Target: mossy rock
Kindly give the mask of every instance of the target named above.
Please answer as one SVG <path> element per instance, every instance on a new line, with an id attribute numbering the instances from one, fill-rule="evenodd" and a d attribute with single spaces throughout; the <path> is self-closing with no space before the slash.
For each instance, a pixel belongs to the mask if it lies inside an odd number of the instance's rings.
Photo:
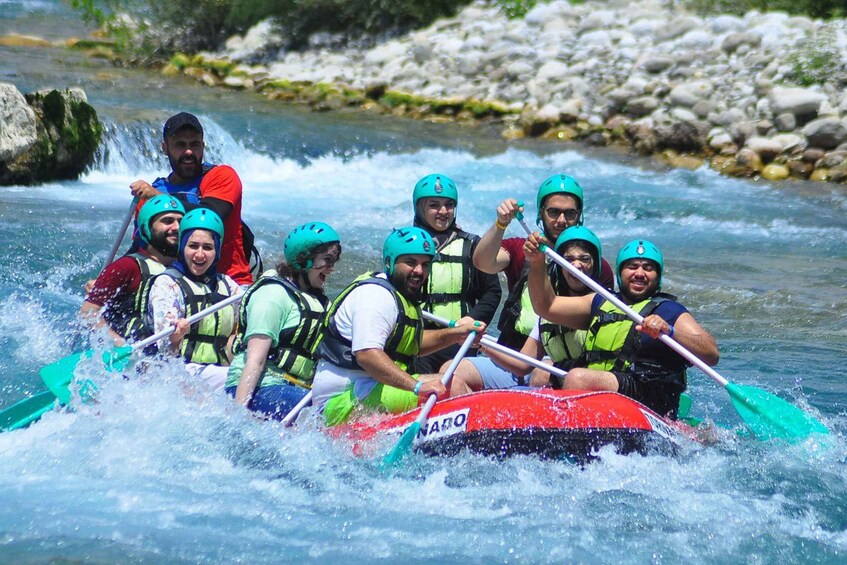
<path id="1" fill-rule="evenodd" d="M 777 163 L 771 163 L 762 168 L 761 175 L 765 180 L 775 181 L 787 179 L 790 175 L 790 170 L 786 165 Z"/>
<path id="2" fill-rule="evenodd" d="M 172 56 L 169 61 L 169 64 L 172 65 L 181 71 L 182 70 L 191 65 L 191 59 L 186 55 L 182 53 L 177 53 Z"/>
<path id="3" fill-rule="evenodd" d="M 379 102 L 383 105 L 393 109 L 403 106 L 421 106 L 427 103 L 427 100 L 421 97 L 407 93 L 398 91 L 388 90 L 380 97 Z"/>

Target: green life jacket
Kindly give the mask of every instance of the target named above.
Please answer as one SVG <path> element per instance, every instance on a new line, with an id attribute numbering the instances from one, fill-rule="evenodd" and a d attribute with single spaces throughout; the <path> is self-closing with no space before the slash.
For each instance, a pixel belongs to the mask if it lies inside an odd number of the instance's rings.
<path id="1" fill-rule="evenodd" d="M 192 325 L 182 342 L 179 353 L 187 362 L 203 364 L 229 365 L 229 357 L 226 350 L 227 343 L 235 328 L 234 308 L 227 307 L 210 314 L 197 323 Z M 223 275 L 218 274 L 214 291 L 207 285 L 193 281 L 174 268 L 168 268 L 162 274 L 150 278 L 145 289 L 142 311 L 148 313 L 150 292 L 154 280 L 159 276 L 169 276 L 177 282 L 182 292 L 185 305 L 185 319 L 229 297 L 229 288 Z M 153 324 L 146 313 L 147 328 L 152 328 Z"/>
<path id="2" fill-rule="evenodd" d="M 555 324 L 546 320 L 542 319 L 540 323 L 540 336 L 542 345 L 556 367 L 566 370 L 570 369 L 584 353 L 587 330 L 575 330 Z"/>
<path id="3" fill-rule="evenodd" d="M 680 369 L 669 369 L 660 365 L 657 361 L 643 357 L 639 352 L 640 333 L 635 329 L 636 323 L 610 301 L 604 299 L 597 314 L 590 323 L 585 343 L 585 352 L 581 361 L 587 368 L 606 371 L 631 371 L 644 380 L 659 380 L 679 385 L 683 390 L 686 386 L 686 372 L 684 366 Z M 648 299 L 629 306 L 643 317 L 649 316 L 662 302 L 676 299 L 673 295 L 660 293 Z"/>
<path id="4" fill-rule="evenodd" d="M 145 335 L 145 312 L 142 308 L 144 301 L 144 290 L 148 281 L 167 270 L 165 265 L 141 253 L 137 252 L 126 255 L 136 260 L 140 271 L 140 280 L 138 289 L 134 295 L 123 297 L 119 309 L 130 313 L 121 320 L 114 319 L 108 320 L 112 329 L 126 339 L 137 339 Z"/>
<path id="5" fill-rule="evenodd" d="M 538 320 L 531 303 L 528 286 L 529 264 L 525 262 L 518 279 L 506 299 L 497 325 L 500 335 L 497 342 L 513 349 L 520 350 L 529 336 Z M 555 264 L 550 264 L 548 268 L 548 272 L 555 289 Z"/>
<path id="6" fill-rule="evenodd" d="M 438 250 L 437 260 L 431 263 L 430 275 L 427 280 L 427 291 L 425 301 L 425 308 L 434 314 L 450 320 L 458 320 L 467 315 L 471 307 L 466 298 L 471 282 L 472 273 L 471 269 L 472 265 L 471 251 L 474 241 L 473 236 L 461 230 L 456 230 L 454 237 Z"/>
<path id="7" fill-rule="evenodd" d="M 258 289 L 270 284 L 278 284 L 286 290 L 298 308 L 300 321 L 296 327 L 281 330 L 277 339 L 277 345 L 269 351 L 267 361 L 280 370 L 286 380 L 303 387 L 310 388 L 314 375 L 317 358 L 316 351 L 321 337 L 326 309 L 326 298 L 314 296 L 301 290 L 289 280 L 278 276 L 277 271 L 268 271 L 247 290 L 242 300 L 239 315 L 239 329 L 234 346 L 236 353 L 245 350 L 248 344 L 242 340 L 249 327 L 247 312 L 247 307 L 253 295 Z"/>
<path id="8" fill-rule="evenodd" d="M 394 363 L 403 370 L 410 373 L 414 372 L 414 360 L 420 350 L 423 334 L 423 324 L 420 304 L 409 301 L 385 279 L 376 276 L 371 271 L 356 278 L 333 302 L 326 313 L 324 334 L 318 350 L 319 357 L 337 366 L 348 369 L 363 370 L 361 366 L 357 363 L 352 351 L 352 342 L 341 335 L 336 325 L 335 314 L 342 303 L 353 290 L 365 284 L 376 284 L 390 291 L 397 305 L 398 316 L 393 328 L 386 341 L 383 350 Z"/>

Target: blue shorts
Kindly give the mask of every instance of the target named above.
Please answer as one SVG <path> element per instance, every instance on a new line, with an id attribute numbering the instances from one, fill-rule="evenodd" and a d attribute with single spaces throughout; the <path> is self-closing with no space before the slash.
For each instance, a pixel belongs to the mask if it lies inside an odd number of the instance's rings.
<path id="1" fill-rule="evenodd" d="M 256 388 L 252 399 L 246 407 L 264 417 L 281 421 L 308 393 L 307 389 L 291 384 L 282 384 Z M 225 389 L 227 394 L 234 398 L 237 386 L 230 386 Z"/>
<path id="2" fill-rule="evenodd" d="M 526 385 L 526 377 L 519 377 L 498 366 L 488 357 L 478 356 L 464 359 L 473 365 L 481 375 L 484 389 L 507 389 Z"/>

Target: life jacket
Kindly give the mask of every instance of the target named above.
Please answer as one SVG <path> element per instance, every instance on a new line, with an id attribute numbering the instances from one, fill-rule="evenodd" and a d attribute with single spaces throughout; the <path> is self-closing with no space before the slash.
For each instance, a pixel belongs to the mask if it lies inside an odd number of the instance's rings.
<path id="1" fill-rule="evenodd" d="M 140 253 L 132 253 L 127 255 L 135 260 L 140 270 L 140 281 L 138 289 L 134 295 L 122 297 L 120 308 L 125 312 L 132 312 L 124 320 L 123 324 L 113 325 L 110 320 L 110 325 L 115 332 L 127 339 L 138 339 L 145 335 L 145 326 L 144 322 L 146 311 L 142 309 L 144 302 L 144 292 L 148 282 L 153 278 L 166 270 L 166 266 L 151 258 Z"/>
<path id="2" fill-rule="evenodd" d="M 354 289 L 366 284 L 376 284 L 390 291 L 395 300 L 398 312 L 398 316 L 393 328 L 386 341 L 383 350 L 394 363 L 403 370 L 410 373 L 414 372 L 414 359 L 419 353 L 423 335 L 423 324 L 420 304 L 411 302 L 393 287 L 389 281 L 380 277 L 376 277 L 374 273 L 368 272 L 358 277 L 335 299 L 326 313 L 324 334 L 318 350 L 319 357 L 341 368 L 363 370 L 361 366 L 357 363 L 352 351 L 352 342 L 341 335 L 336 325 L 335 314 L 342 303 Z"/>
<path id="3" fill-rule="evenodd" d="M 684 366 L 680 369 L 670 369 L 659 364 L 657 360 L 647 358 L 641 355 L 640 348 L 641 334 L 635 329 L 636 323 L 610 301 L 604 300 L 588 328 L 582 360 L 587 368 L 605 371 L 630 371 L 645 380 L 659 380 L 679 385 L 683 390 L 686 386 L 686 372 Z M 629 306 L 643 317 L 649 316 L 662 302 L 676 299 L 673 295 L 660 293 L 650 298 Z"/>
<path id="4" fill-rule="evenodd" d="M 153 181 L 152 186 L 156 189 L 178 198 L 185 203 L 193 207 L 199 204 L 201 197 L 199 188 L 205 175 L 216 166 L 205 161 L 202 165 L 201 174 L 190 182 L 183 184 L 174 184 L 169 182 L 166 177 L 159 177 Z M 242 219 L 241 223 L 243 250 L 248 263 L 251 274 L 257 280 L 264 271 L 263 264 L 259 250 L 255 245 L 255 236 L 250 228 Z"/>
<path id="5" fill-rule="evenodd" d="M 538 321 L 538 317 L 535 313 L 532 306 L 527 283 L 529 272 L 529 264 L 525 263 L 514 286 L 505 300 L 497 326 L 500 333 L 497 342 L 512 349 L 520 350 L 529 336 L 533 328 Z M 548 273 L 554 285 L 556 280 L 555 273 L 555 264 L 550 264 L 548 268 Z"/>
<path id="6" fill-rule="evenodd" d="M 427 280 L 427 290 L 424 303 L 426 309 L 436 315 L 451 320 L 458 320 L 468 314 L 471 306 L 465 298 L 471 285 L 472 269 L 471 249 L 474 242 L 474 236 L 461 230 L 456 230 L 454 236 L 438 252 L 437 260 L 431 263 L 430 274 Z"/>
<path id="7" fill-rule="evenodd" d="M 226 350 L 227 343 L 235 328 L 236 319 L 232 308 L 227 307 L 210 314 L 197 323 L 192 325 L 182 342 L 180 349 L 180 354 L 186 362 L 204 364 L 229 365 L 229 357 Z M 185 305 L 185 319 L 229 297 L 230 293 L 224 276 L 219 274 L 216 279 L 214 290 L 205 284 L 194 281 L 173 268 L 167 268 L 160 276 L 169 276 L 177 282 L 182 292 Z M 144 293 L 143 312 L 149 313 L 149 297 L 153 282 L 158 277 L 151 277 Z M 152 328 L 153 322 L 146 313 L 148 333 Z"/>
<path id="8" fill-rule="evenodd" d="M 300 322 L 296 327 L 283 329 L 278 336 L 277 343 L 268 353 L 267 362 L 278 368 L 286 380 L 303 387 L 310 388 L 314 375 L 317 358 L 316 352 L 323 329 L 323 323 L 326 310 L 326 298 L 322 296 L 318 297 L 302 291 L 290 281 L 281 277 L 274 271 L 270 271 L 255 282 L 246 292 L 241 301 L 239 316 L 239 329 L 234 346 L 235 352 L 245 351 L 247 344 L 243 339 L 248 327 L 247 306 L 253 294 L 260 288 L 270 284 L 279 284 L 287 291 L 299 310 Z"/>
<path id="9" fill-rule="evenodd" d="M 587 333 L 587 330 L 575 330 L 541 319 L 540 324 L 540 338 L 545 351 L 550 357 L 556 367 L 565 370 L 572 368 L 583 355 Z"/>

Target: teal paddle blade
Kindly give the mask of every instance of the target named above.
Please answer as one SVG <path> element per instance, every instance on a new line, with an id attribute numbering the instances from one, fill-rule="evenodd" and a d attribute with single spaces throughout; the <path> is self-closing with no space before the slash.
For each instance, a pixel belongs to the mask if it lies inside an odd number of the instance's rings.
<path id="1" fill-rule="evenodd" d="M 53 409 L 55 405 L 56 397 L 51 391 L 46 390 L 23 400 L 1 411 L 0 412 L 0 430 L 5 431 L 9 431 L 26 427 L 39 419 L 46 412 Z"/>
<path id="2" fill-rule="evenodd" d="M 692 403 L 691 397 L 687 394 L 684 393 L 680 395 L 677 414 L 678 419 L 686 419 L 690 414 Z"/>
<path id="3" fill-rule="evenodd" d="M 80 361 L 93 355 L 92 350 L 82 352 L 73 354 L 65 357 L 49 365 L 43 367 L 39 372 L 40 377 L 47 387 L 59 400 L 62 405 L 69 403 L 71 398 L 71 393 L 69 386 L 73 380 L 75 368 Z"/>
<path id="4" fill-rule="evenodd" d="M 400 439 L 391 451 L 384 457 L 380 469 L 385 470 L 395 465 L 410 451 L 414 440 L 421 428 L 421 424 L 416 420 L 406 429 Z"/>
<path id="5" fill-rule="evenodd" d="M 134 350 L 131 346 L 126 345 L 114 348 L 112 350 L 104 352 L 102 357 L 105 368 L 112 372 L 122 372 L 126 367 Z"/>
<path id="6" fill-rule="evenodd" d="M 803 440 L 813 434 L 829 434 L 829 431 L 823 423 L 790 403 L 776 396 L 755 387 L 728 383 L 725 387 L 729 394 L 738 413 L 746 425 L 759 440 L 780 439 L 791 441 Z"/>

